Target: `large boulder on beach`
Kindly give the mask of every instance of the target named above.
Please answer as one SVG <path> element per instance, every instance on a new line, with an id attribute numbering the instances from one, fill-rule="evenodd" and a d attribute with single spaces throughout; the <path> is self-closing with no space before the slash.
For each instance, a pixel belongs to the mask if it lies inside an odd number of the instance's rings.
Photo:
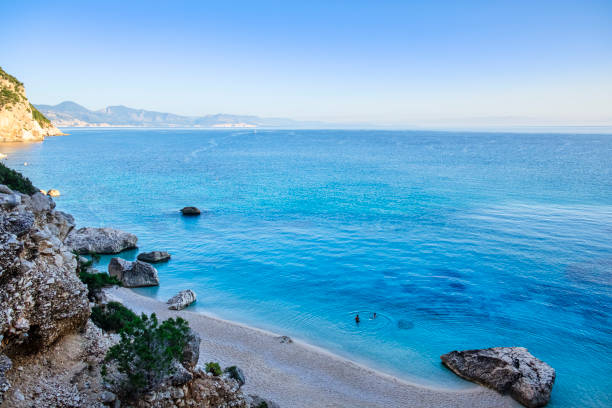
<path id="1" fill-rule="evenodd" d="M 136 248 L 138 238 L 133 234 L 119 230 L 110 228 L 97 228 L 85 227 L 77 230 L 73 230 L 68 236 L 65 243 L 70 249 L 78 254 L 87 254 L 91 253 L 102 254 L 116 254 L 128 249 Z"/>
<path id="2" fill-rule="evenodd" d="M 153 266 L 147 263 L 139 261 L 130 262 L 120 258 L 112 258 L 108 267 L 108 271 L 109 275 L 115 277 L 126 287 L 138 287 L 159 286 L 159 281 L 157 271 Z"/>
<path id="3" fill-rule="evenodd" d="M 175 310 L 182 310 L 196 301 L 196 293 L 189 289 L 181 291 L 167 301 L 168 309 Z"/>
<path id="4" fill-rule="evenodd" d="M 198 208 L 191 206 L 187 206 L 189 207 L 185 207 L 180 210 L 183 215 L 200 215 L 201 213 L 201 212 Z"/>
<path id="5" fill-rule="evenodd" d="M 460 377 L 491 388 L 503 394 L 508 394 L 527 407 L 532 408 L 545 406 L 550 401 L 550 396 L 555 379 L 555 370 L 549 365 L 530 354 L 526 348 L 520 347 L 497 347 L 493 348 L 450 352 L 441 356 L 442 363 Z"/>
<path id="6" fill-rule="evenodd" d="M 156 263 L 163 262 L 168 260 L 172 257 L 168 252 L 164 251 L 154 251 L 150 252 L 140 253 L 137 258 L 139 260 L 145 262 L 152 263 Z"/>

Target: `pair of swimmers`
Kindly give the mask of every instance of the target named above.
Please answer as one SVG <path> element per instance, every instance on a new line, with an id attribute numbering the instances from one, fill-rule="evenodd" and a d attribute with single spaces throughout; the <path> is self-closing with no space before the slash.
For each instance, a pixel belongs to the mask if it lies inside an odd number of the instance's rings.
<path id="1" fill-rule="evenodd" d="M 356 324 L 359 324 L 360 323 L 360 319 L 359 314 L 356 314 L 355 319 Z M 372 316 L 372 319 L 376 319 L 377 315 L 377 314 L 375 311 Z"/>

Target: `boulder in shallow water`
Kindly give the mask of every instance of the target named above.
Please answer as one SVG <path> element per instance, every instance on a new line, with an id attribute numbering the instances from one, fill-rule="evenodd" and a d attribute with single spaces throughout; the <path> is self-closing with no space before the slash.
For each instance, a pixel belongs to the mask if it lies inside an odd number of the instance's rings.
<path id="1" fill-rule="evenodd" d="M 188 207 L 184 207 L 184 208 L 180 210 L 183 215 L 200 215 L 201 213 L 201 212 L 198 208 L 190 206 Z"/>
<path id="2" fill-rule="evenodd" d="M 189 290 L 184 290 L 180 292 L 168 300 L 167 303 L 169 305 L 168 308 L 172 310 L 182 310 L 196 301 L 196 295 L 193 291 L 188 289 Z"/>
<path id="3" fill-rule="evenodd" d="M 138 238 L 133 234 L 110 228 L 97 228 L 85 227 L 77 230 L 73 230 L 68 236 L 65 243 L 70 249 L 78 254 L 87 254 L 91 253 L 102 254 L 115 254 L 128 249 L 136 248 Z"/>
<path id="4" fill-rule="evenodd" d="M 138 260 L 150 263 L 156 263 L 165 261 L 170 260 L 171 256 L 168 252 L 162 251 L 154 251 L 150 252 L 140 253 L 137 258 Z"/>
<path id="5" fill-rule="evenodd" d="M 157 271 L 153 266 L 147 263 L 139 261 L 130 262 L 120 258 L 112 258 L 108 267 L 108 274 L 117 278 L 126 287 L 138 287 L 159 286 L 159 281 Z"/>
<path id="6" fill-rule="evenodd" d="M 549 401 L 556 374 L 554 369 L 546 363 L 536 358 L 524 347 L 495 347 L 495 348 L 460 351 L 453 351 L 441 356 L 442 363 L 460 377 L 491 388 L 503 394 L 510 394 L 513 398 L 529 408 L 544 407 Z"/>

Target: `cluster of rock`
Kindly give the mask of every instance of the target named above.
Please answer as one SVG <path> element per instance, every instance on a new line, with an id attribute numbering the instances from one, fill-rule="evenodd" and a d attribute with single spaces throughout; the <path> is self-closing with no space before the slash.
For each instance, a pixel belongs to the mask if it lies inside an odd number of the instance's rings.
<path id="1" fill-rule="evenodd" d="M 49 346 L 66 334 L 75 332 L 85 326 L 90 313 L 86 287 L 80 281 L 76 275 L 76 259 L 64 241 L 75 226 L 73 217 L 55 209 L 55 204 L 52 199 L 39 193 L 30 196 L 14 191 L 3 185 L 0 188 L 0 359 L 5 363 L 7 357 L 28 351 L 36 351 Z M 7 386 L 0 373 L 0 397 Z"/>
<path id="2" fill-rule="evenodd" d="M 491 388 L 503 394 L 508 394 L 527 407 L 534 408 L 545 406 L 549 402 L 552 389 L 555 379 L 555 370 L 549 365 L 533 356 L 525 347 L 496 347 L 495 348 L 461 351 L 454 351 L 441 356 L 442 362 L 456 374 L 466 379 Z"/>

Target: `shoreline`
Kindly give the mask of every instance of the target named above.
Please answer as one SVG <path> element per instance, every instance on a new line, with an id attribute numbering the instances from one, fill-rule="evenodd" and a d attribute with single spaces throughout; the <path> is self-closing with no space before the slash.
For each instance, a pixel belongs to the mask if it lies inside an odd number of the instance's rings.
<path id="1" fill-rule="evenodd" d="M 172 311 L 161 301 L 138 294 L 129 289 L 117 287 L 105 291 L 110 300 L 119 301 L 137 313 L 155 313 L 162 319 L 179 316 L 188 321 L 190 325 L 202 338 L 200 349 L 200 365 L 210 361 L 218 361 L 222 367 L 237 365 L 245 372 L 246 383 L 242 388 L 246 394 L 256 394 L 276 402 L 283 408 L 340 407 L 386 408 L 399 407 L 435 407 L 500 408 L 521 407 L 517 402 L 490 389 L 477 385 L 462 390 L 438 388 L 412 383 L 339 356 L 329 351 L 298 340 L 288 343 L 281 343 L 277 334 L 243 324 L 214 317 L 204 313 L 186 310 Z"/>

